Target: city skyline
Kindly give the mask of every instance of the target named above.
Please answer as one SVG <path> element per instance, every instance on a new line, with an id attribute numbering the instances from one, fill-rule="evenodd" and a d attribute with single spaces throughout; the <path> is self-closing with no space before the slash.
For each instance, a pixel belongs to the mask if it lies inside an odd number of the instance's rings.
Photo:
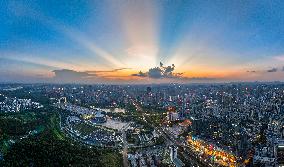
<path id="1" fill-rule="evenodd" d="M 4 1 L 0 2 L 0 19 L 1 23 L 0 30 L 0 82 L 76 83 L 164 83 L 175 82 L 179 83 L 208 82 L 269 81 L 283 81 L 284 73 L 284 35 L 282 31 L 284 27 L 284 1 L 163 1 L 115 1 L 107 0 L 103 1 Z"/>

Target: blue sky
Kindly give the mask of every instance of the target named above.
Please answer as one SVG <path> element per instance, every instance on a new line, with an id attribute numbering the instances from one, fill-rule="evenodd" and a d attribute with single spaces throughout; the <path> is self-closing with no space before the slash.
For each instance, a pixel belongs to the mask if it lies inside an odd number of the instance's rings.
<path id="1" fill-rule="evenodd" d="M 55 0 L 45 1 L 8 1 L 2 0 L 0 4 L 0 82 L 53 82 L 56 78 L 58 83 L 62 81 L 71 82 L 110 83 L 129 83 L 170 82 L 174 81 L 189 82 L 199 79 L 203 81 L 266 81 L 283 80 L 284 74 L 283 68 L 284 64 L 284 1 L 241 1 L 223 1 L 219 0 L 213 1 L 205 0 L 193 1 L 169 0 L 165 1 L 137 0 L 121 0 L 117 1 L 111 0 L 83 1 L 77 0 L 59 1 Z M 170 75 L 163 75 L 158 79 L 151 78 L 150 68 L 158 67 L 161 60 L 167 67 L 175 63 L 175 68 Z M 70 79 L 56 77 L 54 70 L 61 70 L 67 69 L 79 77 Z M 140 71 L 144 73 L 143 77 L 136 75 Z M 75 74 L 82 73 L 88 74 L 83 77 Z"/>

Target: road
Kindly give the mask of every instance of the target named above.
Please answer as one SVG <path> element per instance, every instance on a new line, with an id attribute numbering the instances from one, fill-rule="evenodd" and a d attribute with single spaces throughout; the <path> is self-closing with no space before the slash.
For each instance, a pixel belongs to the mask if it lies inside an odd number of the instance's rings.
<path id="1" fill-rule="evenodd" d="M 183 145 L 175 139 L 169 135 L 167 131 L 164 129 L 160 128 L 156 128 L 156 131 L 158 131 L 166 141 L 167 145 L 173 145 L 179 148 L 180 148 L 180 154 L 191 164 L 187 164 L 187 165 L 194 166 L 208 166 L 208 164 L 201 161 L 192 155 L 192 154 L 187 147 Z"/>
<path id="2" fill-rule="evenodd" d="M 167 146 L 172 145 L 176 146 L 183 149 L 184 150 L 180 151 L 181 155 L 187 160 L 191 163 L 186 165 L 195 166 L 208 166 L 208 164 L 204 162 L 200 161 L 200 160 L 193 156 L 189 149 L 185 146 L 181 144 L 168 133 L 167 130 L 163 129 L 159 127 L 153 127 L 153 125 L 149 123 L 145 117 L 145 115 L 142 115 L 142 120 L 143 120 L 148 124 L 151 126 L 165 139 Z M 132 99 L 132 102 L 134 106 L 135 106 L 137 111 L 143 111 L 142 107 L 137 102 Z M 211 164 L 210 165 L 211 167 Z"/>
<path id="3" fill-rule="evenodd" d="M 124 167 L 128 167 L 128 154 L 127 156 L 128 152 L 128 145 L 126 137 L 125 129 L 122 130 L 123 145 L 123 165 Z"/>

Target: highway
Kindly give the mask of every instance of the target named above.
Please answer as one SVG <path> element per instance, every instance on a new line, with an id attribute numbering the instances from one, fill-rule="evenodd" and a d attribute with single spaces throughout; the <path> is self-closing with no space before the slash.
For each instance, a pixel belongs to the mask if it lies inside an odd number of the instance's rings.
<path id="1" fill-rule="evenodd" d="M 173 145 L 179 148 L 180 155 L 181 154 L 184 158 L 185 159 L 189 161 L 185 164 L 188 166 L 188 165 L 194 167 L 205 167 L 212 166 L 212 164 L 210 164 L 203 162 L 199 159 L 195 157 L 194 156 L 187 147 L 181 144 L 168 133 L 167 130 L 164 129 L 160 127 L 155 127 L 146 120 L 148 119 L 145 119 L 145 115 L 142 116 L 144 121 L 155 129 L 165 140 L 167 146 Z M 137 111 L 143 111 L 142 107 L 140 107 L 139 103 L 135 102 L 137 101 L 132 100 L 132 102 L 136 108 Z"/>
<path id="2" fill-rule="evenodd" d="M 122 135 L 123 148 L 122 152 L 123 156 L 123 165 L 124 167 L 128 167 L 129 166 L 128 163 L 128 145 L 126 135 L 126 131 L 129 126 L 129 124 L 127 124 L 127 125 L 123 127 L 121 131 Z"/>
<path id="3" fill-rule="evenodd" d="M 128 152 L 128 144 L 127 143 L 125 130 L 122 130 L 123 144 L 123 165 L 124 167 L 128 167 L 128 154 L 127 156 Z"/>
<path id="4" fill-rule="evenodd" d="M 183 157 L 185 159 L 188 161 L 186 165 L 188 165 L 198 167 L 208 166 L 208 164 L 204 162 L 201 162 L 200 160 L 193 156 L 189 149 L 185 146 L 181 144 L 175 139 L 169 135 L 167 131 L 161 128 L 156 128 L 156 129 L 162 136 L 165 140 L 167 145 L 173 145 L 179 148 L 179 151 L 180 153 Z M 210 164 L 209 166 L 211 166 Z M 191 164 L 188 164 L 189 163 Z"/>

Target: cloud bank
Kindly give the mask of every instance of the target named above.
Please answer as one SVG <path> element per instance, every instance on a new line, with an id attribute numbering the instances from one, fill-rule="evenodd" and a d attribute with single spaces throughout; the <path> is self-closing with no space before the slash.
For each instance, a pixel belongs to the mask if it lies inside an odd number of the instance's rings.
<path id="1" fill-rule="evenodd" d="M 267 70 L 267 72 L 277 72 L 278 70 L 278 68 L 274 68 Z"/>
<path id="2" fill-rule="evenodd" d="M 53 70 L 54 74 L 53 80 L 59 82 L 77 82 L 84 81 L 90 79 L 91 79 L 97 76 L 95 73 L 81 72 L 76 71 L 67 69 L 64 69 L 60 70 Z"/>
<path id="3" fill-rule="evenodd" d="M 182 78 L 182 73 L 174 73 L 175 67 L 175 65 L 173 64 L 170 66 L 164 66 L 162 62 L 160 62 L 160 66 L 158 67 L 151 68 L 147 71 L 149 72 L 143 72 L 141 71 L 137 73 L 133 74 L 132 75 L 132 76 L 143 77 L 147 77 L 155 79 L 172 78 Z"/>
<path id="4" fill-rule="evenodd" d="M 282 72 L 280 71 L 284 72 L 284 66 L 282 67 L 272 67 L 268 69 L 264 70 L 257 70 L 259 71 L 253 70 L 248 70 L 245 72 L 250 73 L 264 73 L 262 74 L 266 73 L 269 73 Z"/>
<path id="5" fill-rule="evenodd" d="M 131 68 L 116 68 L 118 69 L 104 70 L 82 71 L 78 71 L 67 69 L 54 70 L 52 71 L 54 75 L 52 78 L 50 78 L 49 82 L 64 83 L 88 83 L 90 84 L 95 83 L 99 83 L 116 82 L 112 79 L 114 78 L 118 81 L 120 82 L 120 78 L 122 77 L 118 75 L 119 71 L 127 70 Z"/>

